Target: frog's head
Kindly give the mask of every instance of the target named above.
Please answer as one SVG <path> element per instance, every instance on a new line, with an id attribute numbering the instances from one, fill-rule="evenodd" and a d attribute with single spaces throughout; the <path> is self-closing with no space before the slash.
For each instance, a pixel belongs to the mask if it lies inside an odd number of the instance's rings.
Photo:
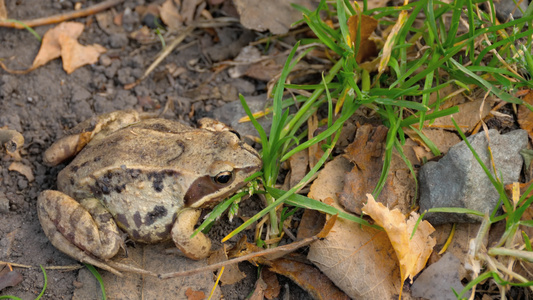
<path id="1" fill-rule="evenodd" d="M 205 144 L 201 151 L 203 154 L 197 164 L 203 171 L 203 175 L 196 178 L 189 187 L 184 197 L 184 204 L 188 207 L 198 208 L 211 207 L 217 204 L 222 200 L 230 196 L 237 190 L 245 185 L 245 179 L 262 168 L 262 162 L 260 156 L 254 148 L 241 141 L 239 135 L 231 131 L 222 131 L 220 132 L 212 132 L 213 139 Z"/>

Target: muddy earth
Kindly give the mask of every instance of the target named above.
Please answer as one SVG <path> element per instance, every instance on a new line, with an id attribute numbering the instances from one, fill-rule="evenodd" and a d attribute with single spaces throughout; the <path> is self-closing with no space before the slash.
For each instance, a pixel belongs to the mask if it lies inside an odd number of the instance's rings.
<path id="1" fill-rule="evenodd" d="M 102 29 L 94 16 L 73 20 L 87 25 L 78 41 L 84 45 L 99 44 L 108 49 L 95 64 L 82 67 L 69 75 L 63 70 L 61 60 L 57 59 L 25 75 L 12 75 L 0 69 L 0 127 L 6 126 L 21 133 L 25 138 L 21 163 L 31 168 L 35 179 L 31 181 L 19 172 L 7 170 L 13 161 L 2 149 L 0 160 L 0 261 L 28 266 L 32 268 L 15 267 L 24 277 L 20 284 L 0 291 L 0 295 L 12 295 L 25 299 L 34 299 L 44 286 L 43 274 L 38 265 L 60 269 L 47 268 L 48 285 L 42 299 L 59 299 L 84 298 L 78 291 L 92 284 L 95 278 L 87 277 L 87 269 L 66 270 L 62 267 L 80 264 L 54 248 L 44 234 L 38 220 L 35 204 L 41 190 L 56 188 L 56 175 L 66 164 L 51 168 L 43 164 L 42 153 L 54 141 L 79 122 L 95 115 L 123 109 L 154 112 L 162 111 L 169 100 L 173 103 L 163 117 L 189 124 L 202 117 L 208 116 L 217 108 L 237 99 L 238 92 L 250 97 L 266 93 L 266 82 L 243 78 L 232 79 L 226 69 L 214 69 L 215 62 L 233 59 L 245 45 L 257 38 L 256 34 L 237 24 L 203 30 L 198 29 L 186 38 L 181 49 L 173 51 L 143 82 L 128 90 L 123 87 L 140 78 L 162 48 L 158 39 L 144 44 L 129 37 L 130 33 L 142 27 L 142 18 L 134 11 L 137 6 L 147 4 L 142 0 L 125 2 L 111 9 L 114 14 L 123 13 L 121 29 Z M 28 31 L 0 27 L 0 59 L 11 69 L 28 69 L 41 46 L 39 41 Z M 40 18 L 73 10 L 77 1 L 19 1 L 5 1 L 10 18 L 19 20 Z M 221 291 L 225 299 L 243 299 L 253 291 L 257 275 L 257 269 L 248 263 L 240 263 L 247 277 L 234 285 L 222 286 Z M 210 234 L 216 241 L 241 224 L 238 219 L 230 223 L 225 219 L 216 224 Z M 284 278 L 280 278 L 282 290 L 289 288 L 291 296 L 300 299 L 308 298 L 307 294 Z M 256 199 L 245 205 L 243 215 L 252 216 L 263 205 Z M 34 28 L 41 36 L 55 24 Z M 222 16 L 228 13 L 215 8 L 210 12 L 215 16 Z M 95 286 L 94 295 L 86 297 L 99 298 L 99 288 Z M 84 0 L 83 6 L 87 7 L 97 2 Z M 134 249 L 144 247 L 129 242 L 128 246 Z M 100 271 L 103 276 L 111 276 L 106 271 Z M 183 266 L 177 265 L 175 270 L 183 270 Z"/>

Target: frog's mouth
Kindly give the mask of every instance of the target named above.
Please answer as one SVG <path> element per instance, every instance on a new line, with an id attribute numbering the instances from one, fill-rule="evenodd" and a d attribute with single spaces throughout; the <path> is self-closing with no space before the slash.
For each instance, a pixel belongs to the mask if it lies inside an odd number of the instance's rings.
<path id="1" fill-rule="evenodd" d="M 227 197 L 231 195 L 240 188 L 246 184 L 242 181 L 248 176 L 242 176 L 246 174 L 251 175 L 259 168 L 255 166 L 253 167 L 249 167 L 238 169 L 234 169 L 235 175 L 232 180 L 224 184 L 218 183 L 216 182 L 208 175 L 200 177 L 192 183 L 184 197 L 184 203 L 186 207 L 205 208 L 214 206 Z"/>

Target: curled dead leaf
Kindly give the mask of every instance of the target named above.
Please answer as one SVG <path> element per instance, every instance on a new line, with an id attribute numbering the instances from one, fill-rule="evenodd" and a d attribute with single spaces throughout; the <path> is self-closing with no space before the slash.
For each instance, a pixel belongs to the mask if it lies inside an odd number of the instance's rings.
<path id="1" fill-rule="evenodd" d="M 22 146 L 23 146 L 24 142 L 24 137 L 20 133 L 15 130 L 10 130 L 6 128 L 0 128 L 0 143 L 4 148 L 7 154 L 14 158 L 17 162 L 21 159 L 19 151 Z"/>
<path id="2" fill-rule="evenodd" d="M 380 226 L 384 228 L 393 246 L 400 264 L 402 284 L 409 277 L 412 281 L 414 276 L 418 274 L 425 266 L 428 259 L 431 254 L 436 243 L 436 239 L 429 235 L 436 230 L 429 222 L 425 221 L 420 222 L 413 237 L 411 235 L 419 216 L 416 212 L 412 212 L 408 220 L 406 220 L 403 214 L 398 209 L 390 210 L 382 204 L 375 201 L 371 194 L 367 194 L 368 203 L 363 207 L 363 212 L 371 217 Z"/>
<path id="3" fill-rule="evenodd" d="M 311 244 L 308 257 L 311 261 L 341 289 L 353 299 L 367 299 L 372 300 L 391 299 L 396 297 L 400 290 L 400 272 L 393 248 L 385 232 L 349 221 L 340 219 L 335 224 L 327 236 Z M 339 156 L 326 165 L 312 185 L 308 196 L 338 208 L 342 209 L 338 201 L 338 194 L 342 191 L 344 184 L 344 176 L 352 167 L 349 161 L 344 156 Z"/>
<path id="4" fill-rule="evenodd" d="M 34 176 L 31 167 L 30 167 L 19 162 L 13 162 L 8 168 L 9 171 L 15 171 L 25 176 L 29 182 L 33 182 L 34 180 Z"/>

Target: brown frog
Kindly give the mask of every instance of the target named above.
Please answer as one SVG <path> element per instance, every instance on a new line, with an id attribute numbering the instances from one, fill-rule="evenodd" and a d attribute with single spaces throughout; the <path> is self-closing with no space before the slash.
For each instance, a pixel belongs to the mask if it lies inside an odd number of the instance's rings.
<path id="1" fill-rule="evenodd" d="M 262 164 L 259 154 L 250 146 L 242 142 L 237 134 L 214 120 L 204 119 L 199 122 L 202 128 L 192 128 L 167 119 L 148 118 L 134 111 L 117 111 L 85 121 L 74 128 L 73 133 L 55 142 L 44 154 L 45 163 L 55 165 L 76 154 L 72 162 L 59 173 L 57 181 L 58 191 L 46 190 L 41 193 L 37 203 L 39 219 L 45 233 L 55 247 L 79 261 L 92 264 L 115 273 L 119 273 L 109 259 L 116 255 L 123 242 L 123 236 L 117 227 L 121 228 L 132 240 L 145 243 L 154 243 L 172 238 L 178 248 L 189 258 L 202 259 L 208 255 L 211 245 L 210 240 L 201 233 L 190 239 L 202 208 L 210 208 L 245 185 L 244 179 L 260 169 Z"/>

